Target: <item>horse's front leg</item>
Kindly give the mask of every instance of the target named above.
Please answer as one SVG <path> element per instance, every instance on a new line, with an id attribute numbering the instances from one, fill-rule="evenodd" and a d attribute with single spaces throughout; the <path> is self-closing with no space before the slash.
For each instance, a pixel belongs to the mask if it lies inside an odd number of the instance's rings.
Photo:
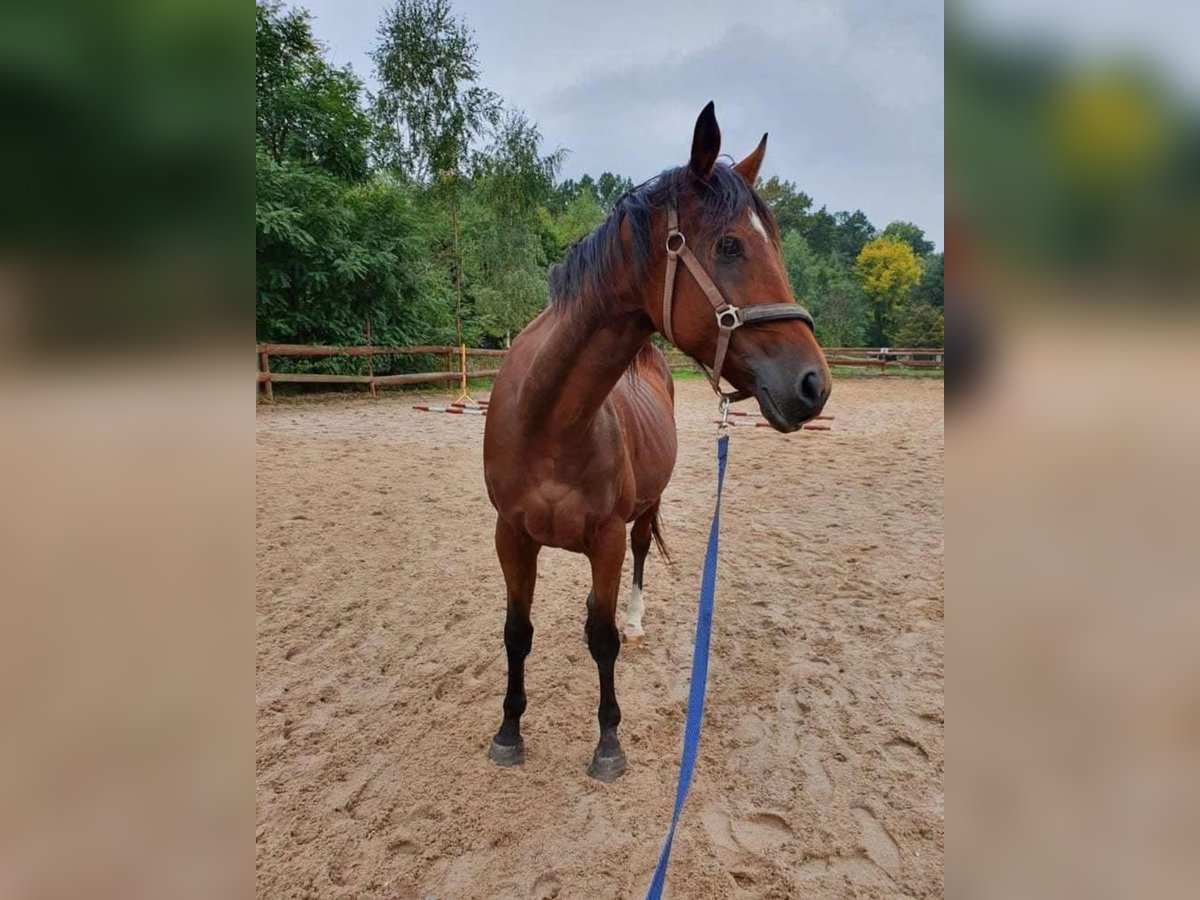
<path id="1" fill-rule="evenodd" d="M 508 683 L 503 705 L 504 715 L 502 723 L 490 746 L 489 757 L 500 766 L 518 765 L 524 762 L 524 749 L 520 731 L 520 719 L 526 708 L 524 681 L 524 664 L 532 645 L 533 627 L 530 614 L 537 569 L 537 558 L 540 547 L 525 534 L 514 529 L 498 517 L 495 539 L 497 553 L 505 579 L 507 595 L 507 611 L 504 634 L 508 665 Z"/>
<path id="2" fill-rule="evenodd" d="M 617 731 L 621 716 L 615 693 L 615 664 L 620 648 L 620 637 L 616 622 L 616 612 L 621 572 L 625 551 L 625 523 L 619 519 L 611 519 L 597 529 L 588 553 L 592 568 L 593 590 L 589 598 L 586 633 L 589 649 L 598 667 L 600 694 L 598 715 L 600 736 L 588 774 L 605 783 L 615 781 L 626 769 L 626 759 L 620 744 Z"/>

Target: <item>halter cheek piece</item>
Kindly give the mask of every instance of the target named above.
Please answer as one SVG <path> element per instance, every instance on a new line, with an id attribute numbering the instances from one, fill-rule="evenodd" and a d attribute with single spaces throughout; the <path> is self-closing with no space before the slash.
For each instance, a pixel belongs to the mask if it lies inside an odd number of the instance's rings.
<path id="1" fill-rule="evenodd" d="M 677 264 L 680 258 L 708 298 L 714 309 L 718 333 L 715 357 L 709 376 L 713 388 L 724 400 L 740 400 L 750 396 L 742 392 L 727 394 L 720 390 L 720 379 L 724 361 L 732 333 L 742 325 L 795 319 L 803 321 L 812 329 L 814 325 L 812 317 L 804 308 L 794 303 L 782 303 L 738 307 L 728 303 L 699 261 L 687 245 L 686 239 L 678 227 L 678 215 L 674 206 L 668 208 L 668 233 L 666 242 L 667 262 L 663 299 L 663 330 L 668 341 L 675 345 L 672 326 L 672 305 Z"/>

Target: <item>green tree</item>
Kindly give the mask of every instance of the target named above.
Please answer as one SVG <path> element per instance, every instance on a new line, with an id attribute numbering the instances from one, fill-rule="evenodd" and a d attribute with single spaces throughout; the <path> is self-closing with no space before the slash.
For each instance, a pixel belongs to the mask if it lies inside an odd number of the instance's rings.
<path id="1" fill-rule="evenodd" d="M 532 319 L 545 306 L 547 257 L 539 216 L 540 204 L 553 193 L 553 181 L 565 153 L 561 149 L 543 157 L 540 152 L 541 137 L 536 127 L 520 111 L 507 112 L 488 149 L 475 157 L 470 221 L 466 231 L 470 238 L 466 255 L 469 290 L 482 327 L 492 336 L 508 338 Z"/>
<path id="2" fill-rule="evenodd" d="M 804 217 L 797 230 L 806 240 L 814 251 L 822 255 L 830 254 L 836 252 L 838 248 L 838 230 L 836 217 L 823 206 L 819 210 Z"/>
<path id="3" fill-rule="evenodd" d="M 381 89 L 374 99 L 374 112 L 380 127 L 378 150 L 383 162 L 404 176 L 420 182 L 432 180 L 449 215 L 450 239 L 445 246 L 448 266 L 455 289 L 456 342 L 462 343 L 463 257 L 459 216 L 461 203 L 460 180 L 469 158 L 471 142 L 499 119 L 500 105 L 496 95 L 481 85 L 476 57 L 477 47 L 467 26 L 454 17 L 449 0 L 401 0 L 384 14 L 372 55 Z"/>
<path id="4" fill-rule="evenodd" d="M 487 148 L 473 157 L 472 177 L 487 181 L 494 204 L 510 221 L 527 223 L 535 217 L 538 206 L 545 203 L 554 192 L 554 180 L 565 156 L 565 151 L 560 149 L 543 156 L 541 149 L 541 135 L 536 125 L 520 110 L 510 110 L 504 113 Z"/>
<path id="5" fill-rule="evenodd" d="M 864 246 L 856 260 L 855 271 L 862 289 L 870 304 L 870 318 L 867 338 L 874 345 L 883 345 L 891 343 L 901 305 L 921 276 L 923 268 L 908 244 L 888 238 L 877 238 Z"/>
<path id="6" fill-rule="evenodd" d="M 579 191 L 575 198 L 568 203 L 563 213 L 554 219 L 553 227 L 563 248 L 585 236 L 605 220 L 606 214 L 598 201 L 592 188 L 585 185 Z"/>
<path id="7" fill-rule="evenodd" d="M 259 340 L 324 343 L 361 343 L 365 321 L 371 320 L 376 339 L 401 345 L 448 334 L 448 298 L 429 277 L 426 243 L 405 186 L 380 178 L 351 185 L 313 168 L 288 160 L 277 164 L 260 141 L 256 154 L 256 329 Z"/>
<path id="8" fill-rule="evenodd" d="M 816 335 L 823 345 L 829 347 L 862 347 L 866 330 L 865 310 L 866 306 L 862 292 L 856 281 L 840 261 L 831 261 L 821 268 L 814 279 L 814 289 L 810 303 L 812 313 L 816 322 Z"/>
<path id="9" fill-rule="evenodd" d="M 866 214 L 859 209 L 852 213 L 846 212 L 837 212 L 834 217 L 836 226 L 836 251 L 849 263 L 853 263 L 858 257 L 865 245 L 875 237 L 876 231 Z"/>
<path id="10" fill-rule="evenodd" d="M 758 193 L 771 209 L 777 220 L 781 233 L 791 229 L 803 235 L 812 204 L 812 198 L 802 191 L 798 190 L 793 182 L 782 180 L 775 175 L 764 182 L 760 179 L 757 188 Z"/>
<path id="11" fill-rule="evenodd" d="M 623 195 L 634 187 L 631 180 L 606 171 L 601 174 L 596 182 L 596 198 L 599 203 L 606 213 L 611 212 Z"/>
<path id="12" fill-rule="evenodd" d="M 575 199 L 579 191 L 578 183 L 573 179 L 568 178 L 556 185 L 545 205 L 548 212 L 556 215 L 561 214 L 571 200 Z"/>
<path id="13" fill-rule="evenodd" d="M 910 246 L 917 257 L 925 257 L 932 253 L 934 247 L 933 243 L 927 240 L 923 229 L 913 223 L 904 221 L 893 221 L 887 225 L 881 234 L 882 237 L 902 241 Z"/>
<path id="14" fill-rule="evenodd" d="M 382 164 L 416 181 L 458 177 L 468 163 L 470 144 L 498 119 L 500 104 L 495 94 L 481 85 L 474 38 L 465 24 L 455 18 L 449 0 L 400 0 L 383 14 L 376 45 L 371 53 L 381 90 L 373 97 L 373 111 L 380 129 L 377 151 Z"/>
<path id="15" fill-rule="evenodd" d="M 944 309 L 944 252 L 928 256 L 923 262 L 923 270 L 921 278 L 913 290 L 912 299 L 925 303 L 939 310 Z"/>
<path id="16" fill-rule="evenodd" d="M 923 301 L 910 298 L 901 309 L 899 324 L 894 339 L 896 346 L 919 348 L 935 348 L 944 346 L 944 313 Z"/>
<path id="17" fill-rule="evenodd" d="M 861 290 L 842 260 L 835 255 L 820 257 L 797 231 L 792 230 L 784 233 L 781 244 L 784 261 L 794 295 L 814 316 L 816 337 L 825 346 L 857 347 L 863 339 L 864 305 Z"/>
<path id="18" fill-rule="evenodd" d="M 814 283 L 813 278 L 820 261 L 818 256 L 811 248 L 806 240 L 793 228 L 782 233 L 781 242 L 781 253 L 793 292 L 802 304 L 811 298 Z"/>
<path id="19" fill-rule="evenodd" d="M 288 159 L 315 165 L 346 180 L 361 180 L 369 173 L 366 147 L 372 132 L 371 121 L 360 108 L 361 83 L 349 69 L 338 69 L 326 63 L 320 44 L 312 37 L 310 14 L 303 10 L 283 11 L 279 2 L 256 2 L 256 133 L 276 164 Z"/>

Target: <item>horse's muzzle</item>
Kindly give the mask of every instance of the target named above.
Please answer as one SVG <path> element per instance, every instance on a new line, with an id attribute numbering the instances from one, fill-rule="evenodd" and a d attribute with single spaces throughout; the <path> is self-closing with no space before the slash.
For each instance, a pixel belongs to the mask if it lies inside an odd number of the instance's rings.
<path id="1" fill-rule="evenodd" d="M 831 381 L 828 369 L 824 366 L 814 363 L 803 367 L 798 373 L 793 369 L 768 365 L 765 371 L 755 371 L 756 386 L 753 394 L 758 400 L 762 414 L 776 430 L 785 433 L 793 432 L 822 412 L 830 392 Z"/>

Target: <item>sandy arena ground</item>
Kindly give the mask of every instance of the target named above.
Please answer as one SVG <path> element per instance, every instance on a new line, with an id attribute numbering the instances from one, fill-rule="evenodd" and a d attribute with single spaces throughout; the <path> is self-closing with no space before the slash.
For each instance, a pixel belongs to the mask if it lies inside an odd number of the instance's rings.
<path id="1" fill-rule="evenodd" d="M 644 896 L 669 820 L 676 781 L 700 571 L 713 497 L 713 396 L 702 381 L 679 384 L 680 459 L 663 505 L 664 528 L 675 562 L 669 568 L 653 552 L 646 570 L 646 646 L 622 651 L 616 670 L 629 772 L 612 787 L 593 782 L 585 773 L 596 738 L 597 675 L 582 634 L 589 570 L 584 557 L 543 549 L 533 610 L 536 635 L 527 667 L 526 766 L 499 770 L 484 755 L 500 718 L 505 669 L 503 581 L 491 545 L 494 519 L 481 476 L 482 419 L 414 412 L 415 394 L 286 401 L 257 410 L 257 894 L 265 898 L 595 898 Z M 944 889 L 943 506 L 943 383 L 937 380 L 840 379 L 829 404 L 834 431 L 781 436 L 768 429 L 736 428 L 731 443 L 706 721 L 697 773 L 673 852 L 667 895 L 674 898 L 779 897 L 934 897 Z"/>

